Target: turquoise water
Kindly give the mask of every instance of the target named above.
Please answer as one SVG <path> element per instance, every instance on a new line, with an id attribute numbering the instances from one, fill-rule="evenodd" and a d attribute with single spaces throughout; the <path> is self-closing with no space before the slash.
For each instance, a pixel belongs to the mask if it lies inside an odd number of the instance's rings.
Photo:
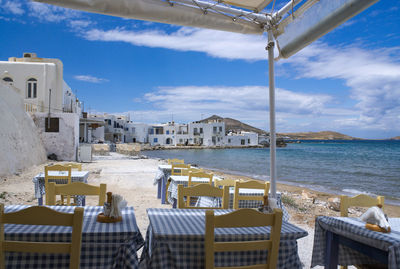
<path id="1" fill-rule="evenodd" d="M 284 148 L 277 148 L 277 174 L 279 182 L 308 187 L 317 190 L 338 194 L 347 194 L 351 195 L 362 193 L 383 195 L 393 203 L 400 204 L 400 141 L 365 140 L 361 141 L 338 141 L 303 141 L 299 144 L 289 144 Z M 218 170 L 234 174 L 244 175 L 265 180 L 269 174 L 269 148 L 247 148 L 245 149 L 199 149 L 146 151 L 143 155 L 165 159 L 170 158 L 182 158 L 187 163 L 196 164 L 202 167 Z"/>

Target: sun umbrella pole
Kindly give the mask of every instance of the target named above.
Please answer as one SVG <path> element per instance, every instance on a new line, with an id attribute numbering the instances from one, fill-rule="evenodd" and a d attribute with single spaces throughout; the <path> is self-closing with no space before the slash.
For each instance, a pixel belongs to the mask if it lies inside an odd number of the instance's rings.
<path id="1" fill-rule="evenodd" d="M 269 105 L 270 127 L 270 187 L 270 191 L 271 197 L 276 198 L 276 136 L 275 131 L 276 133 L 275 126 L 275 91 L 274 68 L 274 42 L 271 28 L 268 31 L 268 44 L 266 49 L 268 50 L 269 75 Z"/>

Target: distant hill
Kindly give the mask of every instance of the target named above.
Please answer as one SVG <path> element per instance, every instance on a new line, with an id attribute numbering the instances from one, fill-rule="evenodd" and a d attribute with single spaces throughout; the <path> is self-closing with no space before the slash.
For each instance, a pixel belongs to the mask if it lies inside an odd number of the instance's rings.
<path id="1" fill-rule="evenodd" d="M 206 122 L 216 120 L 222 120 L 225 124 L 226 133 L 232 132 L 236 132 L 237 133 L 241 131 L 253 132 L 264 135 L 268 135 L 269 133 L 263 130 L 249 125 L 237 120 L 230 118 L 225 118 L 215 115 L 211 116 L 211 117 L 204 119 L 198 122 Z"/>
<path id="2" fill-rule="evenodd" d="M 390 140 L 400 140 L 400 136 L 395 136 L 397 137 L 390 138 Z"/>
<path id="3" fill-rule="evenodd" d="M 357 140 L 361 138 L 357 138 L 342 134 L 337 132 L 329 131 L 322 131 L 320 132 L 309 132 L 289 133 L 280 133 L 281 136 L 289 137 L 290 139 L 309 140 Z"/>

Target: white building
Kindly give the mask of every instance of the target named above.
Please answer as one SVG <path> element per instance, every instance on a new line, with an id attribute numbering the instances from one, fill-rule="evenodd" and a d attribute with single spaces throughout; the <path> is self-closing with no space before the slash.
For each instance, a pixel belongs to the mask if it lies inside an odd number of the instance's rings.
<path id="1" fill-rule="evenodd" d="M 70 88 L 63 80 L 63 63 L 58 59 L 38 58 L 35 53 L 24 53 L 22 58 L 11 57 L 8 61 L 0 61 L 0 79 L 5 82 L 12 85 L 17 89 L 24 103 L 25 110 L 31 113 L 33 120 L 37 126 L 48 155 L 55 154 L 59 160 L 75 160 L 79 141 L 79 120 L 81 112 L 80 104 Z"/>
<path id="2" fill-rule="evenodd" d="M 200 122 L 194 122 L 189 124 L 190 144 L 200 145 L 207 146 L 224 146 L 225 128 L 225 123 L 220 120 L 213 120 L 206 123 Z"/>
<path id="3" fill-rule="evenodd" d="M 233 147 L 242 146 L 244 147 L 249 146 L 257 146 L 258 144 L 258 134 L 253 132 L 242 132 L 238 134 L 234 133 L 229 133 L 225 138 L 225 145 L 228 146 L 235 146 Z"/>

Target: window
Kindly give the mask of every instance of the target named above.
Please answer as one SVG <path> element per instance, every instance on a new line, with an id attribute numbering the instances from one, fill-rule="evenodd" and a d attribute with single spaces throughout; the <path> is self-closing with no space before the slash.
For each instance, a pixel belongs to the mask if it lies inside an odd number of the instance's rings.
<path id="1" fill-rule="evenodd" d="M 213 127 L 213 133 L 216 133 L 217 131 L 217 127 Z"/>
<path id="2" fill-rule="evenodd" d="M 166 130 L 166 134 L 168 135 L 169 134 L 169 130 Z"/>
<path id="3" fill-rule="evenodd" d="M 4 81 L 8 84 L 11 85 L 13 85 L 13 79 L 9 77 L 4 77 L 3 80 Z"/>
<path id="4" fill-rule="evenodd" d="M 154 138 L 153 141 L 155 143 L 157 143 L 158 142 L 158 138 Z"/>
<path id="5" fill-rule="evenodd" d="M 231 139 L 228 139 L 228 143 L 231 143 Z"/>
<path id="6" fill-rule="evenodd" d="M 183 141 L 183 139 L 179 139 L 179 142 L 182 143 Z"/>
<path id="7" fill-rule="evenodd" d="M 250 139 L 248 139 L 248 144 L 250 144 Z"/>
<path id="8" fill-rule="evenodd" d="M 200 134 L 204 133 L 203 132 L 203 128 L 200 128 Z"/>
<path id="9" fill-rule="evenodd" d="M 49 118 L 45 118 L 45 132 L 59 132 L 59 118 L 50 118 L 50 122 L 49 122 Z M 49 124 L 50 123 L 50 126 Z"/>
<path id="10" fill-rule="evenodd" d="M 241 145 L 245 145 L 245 139 L 241 139 Z"/>
<path id="11" fill-rule="evenodd" d="M 219 131 L 222 132 L 222 127 L 219 127 Z"/>
<path id="12" fill-rule="evenodd" d="M 36 98 L 37 96 L 37 80 L 34 78 L 29 78 L 27 82 L 27 91 L 26 98 Z"/>
<path id="13" fill-rule="evenodd" d="M 193 133 L 196 134 L 197 134 L 198 129 L 196 128 L 195 127 Z"/>

